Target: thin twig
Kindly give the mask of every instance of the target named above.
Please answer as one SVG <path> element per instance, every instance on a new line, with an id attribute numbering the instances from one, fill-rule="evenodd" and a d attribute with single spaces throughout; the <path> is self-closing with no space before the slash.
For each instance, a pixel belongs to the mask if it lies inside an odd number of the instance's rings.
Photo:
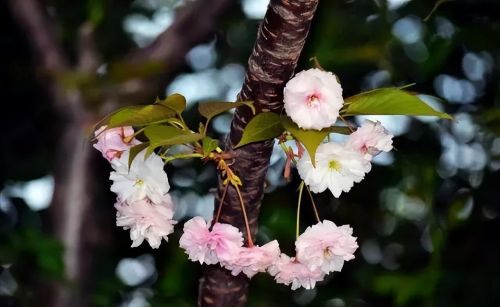
<path id="1" fill-rule="evenodd" d="M 219 206 L 217 212 L 216 217 L 212 223 L 212 228 L 213 226 L 213 225 L 219 221 L 221 211 L 225 198 L 229 185 L 230 184 L 227 184 L 224 189 L 223 194 L 219 203 Z"/>
<path id="2" fill-rule="evenodd" d="M 250 229 L 249 223 L 245 207 L 241 193 L 238 186 L 237 185 L 233 185 L 235 188 L 239 198 L 242 211 L 244 219 L 246 230 L 247 235 L 248 247 L 253 247 L 254 245 L 251 234 Z"/>
<path id="3" fill-rule="evenodd" d="M 306 184 L 306 188 L 310 198 L 314 212 L 316 218 L 318 222 L 321 222 L 321 219 L 320 219 L 316 205 L 310 190 L 307 186 Z"/>
<path id="4" fill-rule="evenodd" d="M 299 194 L 297 207 L 296 222 L 296 239 L 299 235 L 300 221 L 300 213 L 302 194 L 304 185 L 304 181 L 303 180 L 299 186 Z"/>
<path id="5" fill-rule="evenodd" d="M 351 133 L 355 131 L 354 130 L 350 123 L 346 120 L 339 114 L 339 118 L 346 124 L 348 128 L 351 132 Z"/>

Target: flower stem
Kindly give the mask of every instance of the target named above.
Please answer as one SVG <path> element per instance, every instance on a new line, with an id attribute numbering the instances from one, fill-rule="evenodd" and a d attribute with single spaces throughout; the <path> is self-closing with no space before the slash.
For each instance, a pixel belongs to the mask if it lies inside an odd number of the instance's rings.
<path id="1" fill-rule="evenodd" d="M 280 148 L 282 149 L 286 156 L 287 154 L 288 156 L 288 147 L 284 144 L 286 143 L 279 143 Z"/>
<path id="2" fill-rule="evenodd" d="M 234 184 L 233 185 L 235 188 L 239 198 L 242 211 L 244 219 L 246 229 L 247 237 L 248 247 L 253 247 L 254 245 L 251 235 L 249 222 L 247 216 L 245 207 L 241 193 L 239 188 L 238 185 Z"/>
<path id="3" fill-rule="evenodd" d="M 300 221 L 300 213 L 301 201 L 304 184 L 303 180 L 299 186 L 299 195 L 297 207 L 296 226 L 296 237 L 297 239 L 299 235 Z"/>
<path id="4" fill-rule="evenodd" d="M 145 127 L 142 128 L 134 132 L 134 134 L 130 137 L 130 141 L 129 142 L 131 141 L 133 137 L 135 137 L 141 133 L 145 130 Z"/>
<path id="5" fill-rule="evenodd" d="M 321 222 L 316 205 L 312 195 L 310 189 L 306 186 L 307 191 L 309 195 L 311 201 L 315 216 L 318 222 Z M 304 183 L 303 181 L 302 183 Z"/>
<path id="6" fill-rule="evenodd" d="M 213 222 L 212 225 L 218 222 L 219 220 L 220 215 L 221 211 L 225 198 L 229 185 L 230 184 L 226 184 L 224 189 L 223 194 L 220 200 L 219 205 L 217 212 L 216 217 Z"/>
<path id="7" fill-rule="evenodd" d="M 203 155 L 196 153 L 191 153 L 187 154 L 178 154 L 170 156 L 165 156 L 167 157 L 162 156 L 163 160 L 164 158 L 165 163 L 167 163 L 174 160 L 179 159 L 199 158 L 203 158 Z"/>
<path id="8" fill-rule="evenodd" d="M 346 124 L 351 133 L 355 131 L 354 130 L 352 126 L 348 121 L 344 119 L 344 117 L 339 114 L 339 118 Z"/>

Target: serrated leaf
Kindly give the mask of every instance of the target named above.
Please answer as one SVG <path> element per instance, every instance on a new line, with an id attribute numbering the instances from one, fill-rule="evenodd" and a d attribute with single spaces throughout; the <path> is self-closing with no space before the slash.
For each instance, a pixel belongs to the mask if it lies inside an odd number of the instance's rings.
<path id="1" fill-rule="evenodd" d="M 280 119 L 280 115 L 270 112 L 264 112 L 266 113 L 261 113 L 252 118 L 245 128 L 241 139 L 239 143 L 234 147 L 237 148 L 250 143 L 271 139 L 277 137 L 283 133 L 284 129 L 281 123 Z"/>
<path id="2" fill-rule="evenodd" d="M 135 157 L 143 150 L 149 146 L 149 142 L 143 142 L 145 143 L 141 143 L 130 148 L 129 155 L 128 164 L 129 169 Z"/>
<path id="3" fill-rule="evenodd" d="M 155 103 L 158 104 L 162 105 L 173 110 L 174 111 L 178 114 L 182 113 L 186 108 L 186 100 L 184 96 L 180 94 L 175 93 L 173 94 L 168 96 L 164 99 L 157 99 Z"/>
<path id="4" fill-rule="evenodd" d="M 208 120 L 217 115 L 225 112 L 231 109 L 244 105 L 249 106 L 252 110 L 253 114 L 255 114 L 255 109 L 253 105 L 253 102 L 249 101 L 227 102 L 223 102 L 216 101 L 212 102 L 200 103 L 198 106 L 198 110 L 200 114 Z"/>
<path id="5" fill-rule="evenodd" d="M 208 137 L 204 137 L 202 141 L 202 147 L 204 155 L 207 155 L 213 151 L 219 146 L 219 142 L 216 140 L 212 138 Z"/>
<path id="6" fill-rule="evenodd" d="M 437 111 L 428 105 L 415 95 L 397 88 L 382 88 L 358 94 L 345 99 L 345 104 L 341 112 L 342 116 L 365 115 L 402 115 L 425 116 L 436 116 L 447 119 L 453 119 L 449 114 Z"/>
<path id="7" fill-rule="evenodd" d="M 144 132 L 145 136 L 149 139 L 150 143 L 147 150 L 146 154 L 153 152 L 157 147 L 164 146 L 170 146 L 174 145 L 192 143 L 201 140 L 203 136 L 197 133 L 190 133 L 172 126 L 154 125 L 145 128 Z"/>
<path id="8" fill-rule="evenodd" d="M 293 136 L 296 139 L 303 144 L 309 154 L 313 166 L 315 166 L 315 154 L 318 147 L 329 134 L 329 133 L 334 132 L 333 128 L 337 129 L 341 127 L 333 127 L 327 128 L 320 130 L 308 130 L 299 128 L 296 123 L 291 120 L 288 116 L 282 116 L 281 119 L 282 124 L 285 130 L 289 131 Z"/>
<path id="9" fill-rule="evenodd" d="M 96 124 L 96 127 L 102 125 L 107 125 L 107 129 L 124 126 L 144 126 L 174 117 L 176 115 L 174 111 L 161 105 L 146 105 L 144 106 L 128 106 L 120 109 L 112 113 Z"/>

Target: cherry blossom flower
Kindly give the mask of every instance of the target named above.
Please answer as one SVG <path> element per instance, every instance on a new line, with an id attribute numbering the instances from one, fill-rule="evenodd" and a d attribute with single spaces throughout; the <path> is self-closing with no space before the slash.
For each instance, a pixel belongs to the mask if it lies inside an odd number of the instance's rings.
<path id="1" fill-rule="evenodd" d="M 119 201 L 114 205 L 117 210 L 116 225 L 125 229 L 130 229 L 130 237 L 133 242 L 131 247 L 137 247 L 146 239 L 152 248 L 159 248 L 162 239 L 168 241 L 167 236 L 172 233 L 176 222 L 173 218 L 174 210 L 174 206 L 171 198 L 168 194 L 163 197 L 162 201 L 158 204 L 151 203 L 148 199 L 144 199 L 130 203 L 122 202 Z"/>
<path id="2" fill-rule="evenodd" d="M 304 233 L 299 236 L 295 242 L 297 259 L 312 271 L 319 269 L 326 274 L 335 271 L 341 271 L 344 261 L 348 261 L 354 258 L 354 253 L 358 247 L 355 237 L 352 236 L 352 228 L 347 225 L 338 227 L 331 221 L 325 220 L 307 228 Z"/>
<path id="3" fill-rule="evenodd" d="M 124 151 L 120 158 L 112 160 L 111 164 L 115 171 L 111 172 L 110 179 L 114 182 L 111 186 L 111 191 L 116 193 L 121 201 L 130 203 L 147 198 L 154 203 L 159 204 L 170 189 L 167 176 L 163 169 L 164 164 L 161 158 L 157 155 L 153 153 L 146 159 L 144 159 L 146 150 L 142 150 L 135 158 L 131 164 L 130 168 L 128 167 L 129 151 Z"/>
<path id="4" fill-rule="evenodd" d="M 106 127 L 107 126 L 103 126 L 94 133 L 97 139 L 97 143 L 92 146 L 102 153 L 103 157 L 110 161 L 116 158 L 120 158 L 121 154 L 125 151 L 131 149 L 129 148 L 140 143 L 137 139 L 133 138 L 134 131 L 132 127 L 128 126 L 124 127 L 111 128 L 105 131 Z"/>
<path id="5" fill-rule="evenodd" d="M 342 89 L 335 76 L 330 72 L 326 72 L 315 68 L 297 73 L 292 79 L 288 81 L 284 90 L 284 104 L 286 112 L 300 128 L 321 130 L 334 124 L 336 121 L 343 104 Z"/>
<path id="6" fill-rule="evenodd" d="M 393 149 L 392 142 L 393 135 L 389 134 L 387 130 L 382 126 L 380 122 L 374 122 L 369 120 L 365 120 L 361 126 L 354 132 L 350 136 L 346 144 L 351 147 L 365 154 L 365 158 L 371 160 L 372 157 L 378 154 L 383 151 L 387 152 Z"/>
<path id="7" fill-rule="evenodd" d="M 215 223 L 211 231 L 209 230 L 209 226 L 202 217 L 197 216 L 188 221 L 184 225 L 184 232 L 179 241 L 180 247 L 184 249 L 190 260 L 208 264 L 214 264 L 218 262 L 232 261 L 238 253 L 243 244 L 243 237 L 241 232 L 235 227 L 229 224 Z"/>
<path id="8" fill-rule="evenodd" d="M 262 246 L 245 247 L 241 247 L 235 258 L 229 261 L 221 263 L 225 268 L 231 271 L 232 275 L 236 276 L 242 272 L 250 278 L 259 272 L 265 272 L 267 268 L 273 264 L 280 257 L 280 251 L 278 242 L 274 240 Z"/>
<path id="9" fill-rule="evenodd" d="M 321 281 L 324 279 L 325 274 L 318 269 L 312 271 L 306 266 L 295 259 L 283 254 L 280 257 L 268 270 L 270 275 L 274 276 L 276 282 L 287 285 L 291 285 L 291 289 L 295 290 L 301 287 L 307 289 L 311 289 L 315 287 L 316 282 Z"/>
<path id="10" fill-rule="evenodd" d="M 300 176 L 309 187 L 312 192 L 316 193 L 320 193 L 324 191 L 328 188 L 337 199 L 342 192 L 348 192 L 356 182 L 360 182 L 366 173 L 370 171 L 371 165 L 369 161 L 365 159 L 362 153 L 341 143 L 330 142 L 328 143 L 323 143 L 317 148 L 316 155 L 316 168 L 312 165 L 310 157 L 308 153 L 304 152 L 303 156 L 298 160 L 297 167 Z"/>

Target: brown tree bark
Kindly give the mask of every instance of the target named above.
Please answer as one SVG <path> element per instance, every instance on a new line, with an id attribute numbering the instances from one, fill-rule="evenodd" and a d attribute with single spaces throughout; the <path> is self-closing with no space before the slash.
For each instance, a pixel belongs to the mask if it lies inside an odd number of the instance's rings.
<path id="1" fill-rule="evenodd" d="M 239 95 L 239 100 L 253 100 L 258 112 L 271 112 L 280 113 L 283 107 L 283 87 L 291 77 L 294 71 L 308 33 L 312 19 L 317 8 L 318 0 L 271 0 L 264 19 L 260 27 L 254 48 L 248 62 L 248 68 L 242 90 Z M 236 111 L 232 124 L 230 133 L 226 146 L 226 150 L 233 150 L 236 158 L 232 167 L 234 171 L 243 181 L 242 194 L 245 204 L 253 237 L 257 234 L 259 213 L 264 191 L 264 183 L 273 147 L 274 140 L 250 144 L 238 149 L 232 148 L 240 139 L 244 128 L 253 116 L 249 109 L 245 107 L 239 107 Z M 234 277 L 226 270 L 216 265 L 206 267 L 204 274 L 200 281 L 198 305 L 203 306 L 242 306 L 246 304 L 249 281 L 243 274 Z M 235 190 L 230 187 L 225 198 L 219 221 L 231 224 L 237 227 L 245 234 L 245 228 L 238 196 Z M 219 181 L 218 196 L 215 202 L 217 211 L 220 198 L 225 187 Z"/>

